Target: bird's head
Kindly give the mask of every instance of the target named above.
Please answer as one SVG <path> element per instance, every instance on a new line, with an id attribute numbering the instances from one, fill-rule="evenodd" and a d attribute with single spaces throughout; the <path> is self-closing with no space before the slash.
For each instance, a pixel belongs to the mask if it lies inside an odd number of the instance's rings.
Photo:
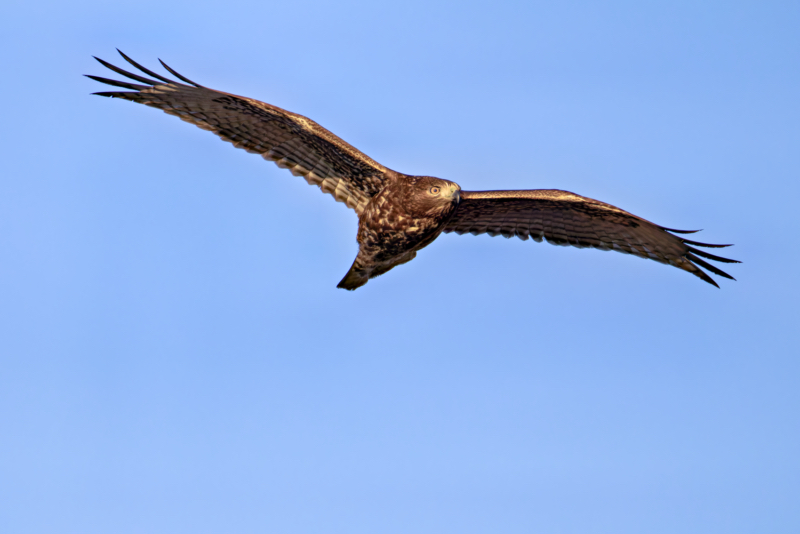
<path id="1" fill-rule="evenodd" d="M 411 184 L 411 202 L 415 211 L 421 216 L 437 216 L 448 213 L 454 209 L 460 200 L 460 186 L 456 183 L 438 178 L 425 176 L 412 177 Z"/>

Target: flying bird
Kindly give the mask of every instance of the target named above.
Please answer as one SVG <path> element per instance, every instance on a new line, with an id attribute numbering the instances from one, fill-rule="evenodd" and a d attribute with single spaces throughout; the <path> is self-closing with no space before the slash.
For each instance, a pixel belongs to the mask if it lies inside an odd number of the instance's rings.
<path id="1" fill-rule="evenodd" d="M 720 248 L 730 246 L 701 243 L 675 235 L 697 232 L 662 227 L 609 204 L 562 190 L 518 190 L 466 191 L 454 182 L 434 177 L 406 175 L 383 166 L 308 118 L 260 101 L 207 88 L 184 77 L 159 60 L 164 68 L 180 81 L 171 80 L 140 65 L 118 50 L 125 60 L 150 78 L 129 72 L 95 57 L 105 67 L 139 84 L 87 75 L 93 80 L 129 90 L 93 93 L 102 96 L 124 99 L 154 107 L 211 132 L 238 148 L 255 153 L 315 185 L 355 211 L 359 220 L 357 239 L 359 250 L 351 267 L 337 287 L 350 290 L 363 286 L 369 280 L 413 259 L 419 250 L 430 244 L 442 233 L 503 235 L 558 245 L 613 250 L 668 264 L 684 270 L 717 287 L 716 283 L 701 267 L 719 276 L 732 279 L 730 275 L 699 257 L 723 263 L 740 263 L 695 248 Z"/>

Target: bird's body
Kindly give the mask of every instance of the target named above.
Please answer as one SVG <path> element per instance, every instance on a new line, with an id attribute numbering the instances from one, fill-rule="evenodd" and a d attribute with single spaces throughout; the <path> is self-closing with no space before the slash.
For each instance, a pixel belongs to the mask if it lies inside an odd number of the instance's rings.
<path id="1" fill-rule="evenodd" d="M 359 250 L 352 266 L 337 287 L 353 290 L 365 284 L 370 279 L 414 258 L 419 250 L 430 244 L 443 232 L 500 235 L 573 246 L 619 251 L 669 264 L 689 272 L 711 284 L 717 285 L 699 266 L 726 278 L 732 277 L 696 256 L 728 263 L 737 262 L 696 249 L 691 245 L 716 248 L 726 246 L 694 242 L 669 233 L 693 233 L 664 228 L 611 205 L 564 191 L 554 190 L 490 191 L 462 191 L 457 183 L 432 177 L 406 175 L 384 167 L 309 119 L 263 102 L 202 87 L 178 74 L 164 64 L 166 69 L 185 83 L 175 82 L 146 69 L 122 54 L 127 61 L 155 80 L 127 72 L 99 59 L 109 69 L 146 85 L 141 85 L 89 76 L 99 82 L 134 90 L 96 93 L 100 95 L 121 98 L 158 108 L 212 132 L 235 146 L 260 155 L 301 176 L 355 211 L 359 217 L 357 238 Z"/>
<path id="2" fill-rule="evenodd" d="M 384 273 L 396 266 L 409 261 L 416 256 L 416 252 L 429 244 L 439 236 L 458 207 L 460 187 L 456 184 L 431 177 L 414 177 L 398 174 L 376 195 L 369 202 L 359 218 L 358 234 L 359 252 L 350 270 L 337 287 L 352 290 L 363 285 L 371 278 Z"/>

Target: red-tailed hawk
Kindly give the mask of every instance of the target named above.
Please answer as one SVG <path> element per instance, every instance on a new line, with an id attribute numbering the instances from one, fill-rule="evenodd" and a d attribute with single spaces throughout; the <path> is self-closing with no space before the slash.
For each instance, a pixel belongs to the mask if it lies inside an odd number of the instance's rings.
<path id="1" fill-rule="evenodd" d="M 126 61 L 153 79 L 128 72 L 97 58 L 107 68 L 140 84 L 89 76 L 98 82 L 131 90 L 94 93 L 103 96 L 120 98 L 158 108 L 217 135 L 235 146 L 257 154 L 300 176 L 354 210 L 359 217 L 357 258 L 337 287 L 353 290 L 398 265 L 409 261 L 443 232 L 499 235 L 572 246 L 618 251 L 678 267 L 717 287 L 716 282 L 699 267 L 726 278 L 734 278 L 697 256 L 725 263 L 739 262 L 710 254 L 694 247 L 719 248 L 729 246 L 699 243 L 672 234 L 694 233 L 662 227 L 608 204 L 561 190 L 463 191 L 456 183 L 428 176 L 410 176 L 386 168 L 309 119 L 263 102 L 207 88 L 188 80 L 162 62 L 163 67 L 183 83 L 171 80 L 141 66 L 120 52 Z"/>

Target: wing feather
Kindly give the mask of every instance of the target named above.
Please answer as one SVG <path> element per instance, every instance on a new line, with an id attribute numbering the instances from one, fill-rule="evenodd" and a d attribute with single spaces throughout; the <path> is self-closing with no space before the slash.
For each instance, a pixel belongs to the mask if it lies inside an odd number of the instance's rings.
<path id="1" fill-rule="evenodd" d="M 712 285 L 718 286 L 699 266 L 721 276 L 732 279 L 730 275 L 700 259 L 695 254 L 716 261 L 728 263 L 740 263 L 735 260 L 719 257 L 694 248 L 689 245 L 717 248 L 730 245 L 715 245 L 686 240 L 671 233 L 678 231 L 666 229 L 609 204 L 561 190 L 524 190 L 520 191 L 461 191 L 461 200 L 455 213 L 445 227 L 444 232 L 499 235 L 509 238 L 516 236 L 524 240 L 530 237 L 539 242 L 543 239 L 552 244 L 582 248 L 589 247 L 604 250 L 613 250 L 672 265 L 691 273 Z"/>
<path id="2" fill-rule="evenodd" d="M 381 190 L 392 171 L 381 165 L 308 118 L 256 100 L 206 88 L 184 77 L 161 61 L 165 69 L 188 85 L 170 80 L 139 65 L 123 53 L 119 52 L 126 61 L 153 79 L 131 73 L 98 58 L 100 63 L 116 73 L 147 85 L 141 85 L 94 76 L 87 76 L 97 82 L 132 90 L 94 93 L 101 96 L 120 98 L 158 108 L 185 121 L 212 132 L 237 147 L 258 154 L 297 175 L 303 176 L 309 184 L 316 185 L 360 214 L 371 197 Z"/>

